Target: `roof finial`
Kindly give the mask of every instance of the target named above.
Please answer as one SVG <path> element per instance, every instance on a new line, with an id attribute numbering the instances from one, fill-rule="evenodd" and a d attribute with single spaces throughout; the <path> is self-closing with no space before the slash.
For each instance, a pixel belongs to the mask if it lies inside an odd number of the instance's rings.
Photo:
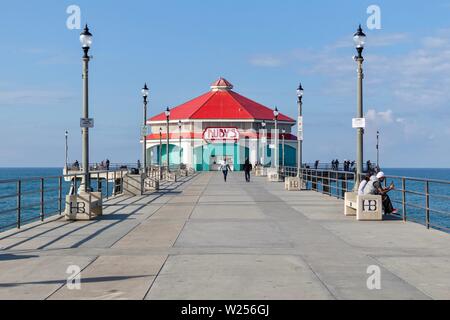
<path id="1" fill-rule="evenodd" d="M 223 77 L 221 77 L 211 85 L 211 90 L 214 91 L 228 91 L 233 89 L 233 85 Z"/>

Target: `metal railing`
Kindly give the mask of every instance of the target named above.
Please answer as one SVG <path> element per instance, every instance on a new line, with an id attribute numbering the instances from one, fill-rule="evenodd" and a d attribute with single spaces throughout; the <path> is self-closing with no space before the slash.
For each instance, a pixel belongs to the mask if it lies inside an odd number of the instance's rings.
<path id="1" fill-rule="evenodd" d="M 340 162 L 337 164 L 333 164 L 330 162 L 319 162 L 317 165 L 317 169 L 315 163 L 307 163 L 303 164 L 303 167 L 309 169 L 321 170 L 334 171 L 340 171 L 355 172 L 356 170 L 356 165 L 357 164 L 352 161 L 347 166 L 343 163 L 345 162 Z M 363 164 L 363 171 L 365 172 L 375 170 L 377 166 L 375 163 L 371 162 L 368 164 L 367 162 Z"/>
<path id="2" fill-rule="evenodd" d="M 319 169 L 318 170 L 305 168 L 301 170 L 301 175 L 306 183 L 308 189 L 332 196 L 334 196 L 340 199 L 344 199 L 345 192 L 351 192 L 353 189 L 355 177 L 355 172 L 335 171 Z M 281 175 L 285 177 L 293 177 L 297 176 L 297 167 L 286 167 L 280 169 Z"/>
<path id="3" fill-rule="evenodd" d="M 428 229 L 432 228 L 450 232 L 450 181 L 396 176 L 386 176 L 384 183 L 385 188 L 393 182 L 396 187 L 389 194 L 393 204 L 399 206 L 396 216 L 400 217 L 403 221 L 411 221 L 425 225 Z M 353 192 L 355 176 L 355 172 L 335 171 L 316 169 L 301 169 L 301 175 L 306 182 L 307 188 L 343 200 L 346 192 Z M 297 176 L 297 167 L 280 168 L 280 173 L 285 177 Z"/>
<path id="4" fill-rule="evenodd" d="M 51 216 L 60 215 L 64 212 L 65 195 L 76 193 L 78 188 L 82 182 L 83 176 L 83 172 L 62 175 L 42 177 L 31 177 L 16 179 L 0 180 L 0 231 L 2 231 L 16 227 L 20 229 L 24 224 L 38 221 L 42 221 Z M 91 187 L 94 191 L 101 192 L 103 196 L 107 199 L 122 193 L 123 187 L 123 177 L 126 172 L 123 170 L 115 170 L 113 171 L 98 171 L 90 172 Z"/>

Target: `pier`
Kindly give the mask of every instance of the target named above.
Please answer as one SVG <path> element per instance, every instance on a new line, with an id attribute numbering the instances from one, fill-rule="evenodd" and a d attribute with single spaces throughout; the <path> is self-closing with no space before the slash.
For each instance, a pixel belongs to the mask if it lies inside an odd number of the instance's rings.
<path id="1" fill-rule="evenodd" d="M 145 299 L 149 300 L 172 299 L 286 299 L 450 299 L 450 235 L 441 231 L 425 228 L 421 225 L 394 217 L 381 222 L 357 222 L 353 217 L 345 217 L 343 201 L 315 191 L 286 192 L 282 183 L 271 183 L 262 177 L 253 177 L 251 183 L 246 183 L 242 173 L 236 172 L 230 174 L 228 183 L 224 183 L 219 172 L 205 172 L 178 178 L 176 182 L 161 181 L 159 190 L 136 196 L 123 195 L 110 198 L 104 202 L 104 214 L 92 221 L 67 221 L 59 216 L 24 226 L 19 230 L 10 230 L 0 234 L 0 299 Z M 371 267 L 380 268 L 380 288 L 368 288 Z M 67 284 L 67 278 L 79 266 L 80 287 L 71 289 Z"/>

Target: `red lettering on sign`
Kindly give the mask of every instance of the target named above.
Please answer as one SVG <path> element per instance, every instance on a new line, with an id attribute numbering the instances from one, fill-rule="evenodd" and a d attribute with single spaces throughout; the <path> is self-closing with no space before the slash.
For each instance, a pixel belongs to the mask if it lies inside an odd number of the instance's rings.
<path id="1" fill-rule="evenodd" d="M 208 128 L 204 131 L 203 135 L 203 139 L 208 142 L 215 142 L 216 140 L 223 141 L 227 141 L 232 140 L 234 141 L 239 140 L 240 136 L 239 134 L 239 130 L 236 128 Z"/>

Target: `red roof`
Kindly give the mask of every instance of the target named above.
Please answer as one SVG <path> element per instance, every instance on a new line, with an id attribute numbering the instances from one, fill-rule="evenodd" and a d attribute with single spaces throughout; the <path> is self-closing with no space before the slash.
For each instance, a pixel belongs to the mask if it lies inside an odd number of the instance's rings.
<path id="1" fill-rule="evenodd" d="M 231 90 L 233 87 L 231 83 L 220 77 L 211 87 L 211 91 L 170 110 L 171 111 L 170 118 L 172 120 L 203 119 L 218 119 L 233 120 L 237 119 L 252 120 L 273 120 L 273 110 L 265 106 L 247 98 Z M 164 111 L 149 120 L 152 121 L 162 121 L 167 120 Z M 278 119 L 280 121 L 292 122 L 295 123 L 295 120 L 280 113 Z"/>

